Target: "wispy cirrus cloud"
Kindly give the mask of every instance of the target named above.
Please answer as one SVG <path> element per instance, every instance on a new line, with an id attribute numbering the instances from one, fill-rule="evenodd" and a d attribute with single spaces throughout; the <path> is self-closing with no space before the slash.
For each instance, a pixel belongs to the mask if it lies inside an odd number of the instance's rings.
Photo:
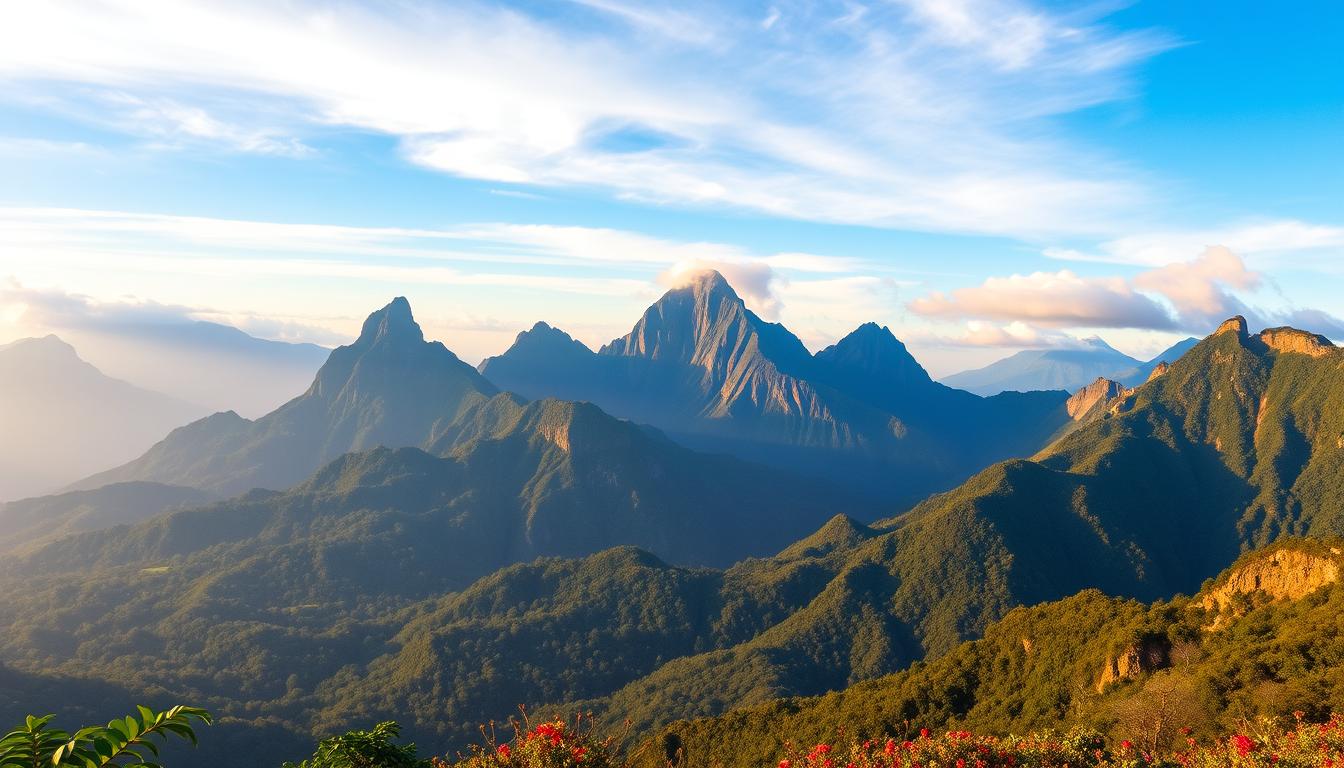
<path id="1" fill-rule="evenodd" d="M 458 176 L 539 187 L 584 187 L 660 204 L 731 206 L 784 217 L 930 230 L 1026 235 L 1112 232 L 1153 192 L 1133 169 L 1051 131 L 1049 118 L 1128 96 L 1135 67 L 1175 43 L 1157 32 L 1112 30 L 1101 17 L 1062 13 L 1011 0 L 906 0 L 880 4 L 779 2 L 768 8 L 706 2 L 667 6 L 630 0 L 588 0 L 564 5 L 235 3 L 220 5 L 191 0 L 131 3 L 57 1 L 18 8 L 0 31 L 0 82 L 39 88 L 91 120 L 101 120 L 109 93 L 130 102 L 109 117 L 115 130 L 216 142 L 233 151 L 303 154 L 312 135 L 335 126 L 393 136 L 409 161 Z"/>
<path id="2" fill-rule="evenodd" d="M 1287 264 L 1317 270 L 1328 269 L 1341 263 L 1340 255 L 1344 250 L 1344 227 L 1289 219 L 1232 224 L 1222 228 L 1184 231 L 1144 232 L 1104 241 L 1093 251 L 1051 247 L 1043 252 L 1047 257 L 1061 260 L 1147 266 L 1161 266 L 1187 261 L 1190 255 L 1213 245 L 1220 245 L 1238 254 L 1270 264 Z"/>

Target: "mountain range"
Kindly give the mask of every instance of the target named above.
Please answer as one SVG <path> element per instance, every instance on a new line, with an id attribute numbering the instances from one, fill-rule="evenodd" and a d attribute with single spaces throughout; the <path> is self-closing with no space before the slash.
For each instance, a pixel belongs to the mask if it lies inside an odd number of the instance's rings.
<path id="1" fill-rule="evenodd" d="M 0 501 L 50 492 L 91 473 L 118 464 L 140 454 L 171 429 L 205 413 L 201 407 L 110 378 L 80 358 L 73 347 L 52 335 L 43 338 L 23 339 L 0 347 L 0 432 L 6 436 L 0 448 Z"/>
<path id="2" fill-rule="evenodd" d="M 480 372 L 499 387 L 529 398 L 549 397 L 591 401 L 612 414 L 655 426 L 692 448 L 733 453 L 744 458 L 839 481 L 899 506 L 952 486 L 988 463 L 1014 455 L 1030 455 L 1067 420 L 1062 392 L 1011 393 L 987 399 L 936 383 L 887 328 L 869 322 L 814 356 L 783 326 L 765 321 L 749 310 L 720 274 L 708 271 L 683 287 L 670 290 L 646 311 L 630 333 L 595 352 L 544 322 L 519 335 L 509 351 L 481 362 Z"/>
<path id="3" fill-rule="evenodd" d="M 1084 340 L 1081 348 L 1022 351 L 984 367 L 955 374 L 942 378 L 944 384 L 987 396 L 1009 391 L 1058 390 L 1074 391 L 1099 378 L 1114 380 L 1128 386 L 1142 384 L 1161 363 L 1172 364 L 1197 343 L 1198 339 L 1188 338 L 1178 342 L 1150 360 L 1143 362 L 1117 351 L 1098 337 Z"/>
<path id="4" fill-rule="evenodd" d="M 784 329 L 752 315 L 722 279 L 712 274 L 660 298 L 629 335 L 596 352 L 541 324 L 476 370 L 424 337 L 402 298 L 369 316 L 356 342 L 333 351 L 306 392 L 257 421 L 222 413 L 180 428 L 132 463 L 83 481 L 73 493 L 0 508 L 0 520 L 28 533 L 0 562 L 0 604 L 0 672 L 30 691 L 53 679 L 97 695 L 170 695 L 208 705 L 235 725 L 225 738 L 250 750 L 394 717 L 418 740 L 460 747 L 480 722 L 507 717 L 519 703 L 547 712 L 577 707 L 646 735 L 678 719 L 716 716 L 740 708 L 774 729 L 797 704 L 775 699 L 850 690 L 895 692 L 868 722 L 890 725 L 894 717 L 1032 726 L 1060 713 L 1059 686 L 1077 686 L 1076 672 L 1109 666 L 1151 624 L 1176 641 L 1189 635 L 1179 594 L 1194 595 L 1236 632 L 1244 601 L 1218 586 L 1257 582 L 1237 571 L 1206 584 L 1240 558 L 1272 557 L 1296 537 L 1311 537 L 1297 549 L 1335 563 L 1327 537 L 1344 535 L 1344 353 L 1316 334 L 1283 327 L 1252 334 L 1239 317 L 1134 383 L 1100 379 L 1080 392 L 981 397 L 934 383 L 888 330 L 868 324 L 814 356 Z M 1318 601 L 1261 613 L 1302 635 L 1322 619 Z M 674 730 L 688 744 L 704 745 L 732 718 Z M 1033 684 L 1015 693 L 983 671 L 1025 669 Z M 1075 710 L 1104 719 L 1121 698 L 1114 692 Z M 908 507 L 901 499 L 939 483 L 952 486 Z M 1006 655 L 1014 647 L 1042 655 L 1029 669 Z M 1066 655 L 1076 627 L 1090 627 L 1076 657 Z M 817 704 L 818 722 L 834 725 L 837 715 Z"/>

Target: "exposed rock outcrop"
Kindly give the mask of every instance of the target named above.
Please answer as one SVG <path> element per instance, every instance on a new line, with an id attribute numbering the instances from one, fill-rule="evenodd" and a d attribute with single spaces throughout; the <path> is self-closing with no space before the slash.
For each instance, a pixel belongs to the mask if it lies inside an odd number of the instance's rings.
<path id="1" fill-rule="evenodd" d="M 1145 383 L 1150 382 L 1160 377 L 1168 372 L 1171 366 L 1165 361 L 1161 361 L 1156 365 L 1147 378 Z"/>
<path id="2" fill-rule="evenodd" d="M 1263 595 L 1272 600 L 1292 600 L 1301 598 L 1324 586 L 1337 582 L 1340 576 L 1339 548 L 1331 548 L 1331 556 L 1315 554 L 1297 549 L 1282 548 L 1231 571 L 1224 580 L 1206 592 L 1198 604 L 1203 608 L 1218 615 L 1208 628 L 1217 629 L 1235 616 L 1243 595 Z"/>
<path id="3" fill-rule="evenodd" d="M 1248 337 L 1248 325 L 1246 320 L 1243 316 L 1237 315 L 1223 322 L 1215 331 L 1213 335 L 1219 335 L 1228 332 L 1232 332 L 1243 338 Z"/>
<path id="4" fill-rule="evenodd" d="M 1126 390 L 1124 386 L 1118 382 L 1100 376 L 1097 380 L 1074 393 L 1066 402 L 1066 410 L 1069 416 L 1076 421 L 1085 417 L 1097 407 L 1125 394 Z"/>
<path id="5" fill-rule="evenodd" d="M 1290 353 L 1303 354 L 1313 357 L 1321 357 L 1329 354 L 1337 349 L 1330 340 L 1320 335 L 1288 327 L 1281 327 L 1263 330 L 1259 335 L 1260 340 L 1268 347 L 1281 353 Z"/>
<path id="6" fill-rule="evenodd" d="M 1149 638 L 1124 648 L 1120 653 L 1108 659 L 1101 672 L 1096 687 L 1097 694 L 1103 693 L 1107 687 L 1117 682 L 1134 678 L 1167 667 L 1170 662 L 1170 643 L 1164 638 Z"/>

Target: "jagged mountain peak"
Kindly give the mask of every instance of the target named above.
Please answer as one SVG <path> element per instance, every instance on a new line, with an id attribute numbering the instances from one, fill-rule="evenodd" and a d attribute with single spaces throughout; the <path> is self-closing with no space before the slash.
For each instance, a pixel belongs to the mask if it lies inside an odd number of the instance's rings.
<path id="1" fill-rule="evenodd" d="M 382 308 L 370 314 L 363 324 L 359 338 L 355 345 L 369 345 L 388 338 L 404 339 L 419 342 L 424 342 L 423 331 L 414 319 L 409 302 L 405 297 L 397 296 Z"/>
<path id="2" fill-rule="evenodd" d="M 720 273 L 710 270 L 695 275 L 689 282 L 668 291 L 647 310 L 629 334 L 608 344 L 600 350 L 601 354 L 675 361 L 701 367 L 721 375 L 724 370 L 759 354 L 781 369 L 790 372 L 806 369 L 812 357 L 801 341 L 781 325 L 763 320 L 746 307 L 742 299 Z"/>
<path id="3" fill-rule="evenodd" d="M 536 352 L 541 351 L 553 351 L 557 352 L 576 351 L 591 353 L 587 346 L 575 339 L 566 332 L 543 321 L 538 321 L 530 329 L 520 332 L 505 355 L 513 354 L 520 351 Z"/>
<path id="4" fill-rule="evenodd" d="M 716 270 L 702 270 L 694 274 L 673 290 L 687 291 L 696 294 L 706 296 L 717 294 L 737 299 L 738 295 L 724 276 Z"/>
<path id="5" fill-rule="evenodd" d="M 844 370 L 877 378 L 887 384 L 912 383 L 925 383 L 932 381 L 926 371 L 911 354 L 903 343 L 886 327 L 873 322 L 861 325 L 836 343 L 816 354 L 818 360 Z"/>

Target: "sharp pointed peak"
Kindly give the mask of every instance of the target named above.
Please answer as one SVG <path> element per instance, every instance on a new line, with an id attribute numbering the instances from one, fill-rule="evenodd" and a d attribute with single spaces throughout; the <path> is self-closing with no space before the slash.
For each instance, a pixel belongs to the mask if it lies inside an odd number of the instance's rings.
<path id="1" fill-rule="evenodd" d="M 715 296 L 724 296 L 740 302 L 739 296 L 728 281 L 719 271 L 712 269 L 705 269 L 685 274 L 664 297 L 689 294 L 699 299 L 703 299 Z"/>
<path id="2" fill-rule="evenodd" d="M 385 338 L 410 338 L 416 341 L 424 341 L 423 331 L 414 319 L 409 301 L 404 296 L 397 296 L 386 305 L 368 316 L 363 325 L 358 343 L 372 343 Z"/>
<path id="3" fill-rule="evenodd" d="M 888 327 L 872 321 L 868 321 L 858 326 L 842 338 L 839 343 L 843 343 L 847 340 L 853 340 L 876 339 L 885 341 L 889 340 L 905 346 Z"/>

